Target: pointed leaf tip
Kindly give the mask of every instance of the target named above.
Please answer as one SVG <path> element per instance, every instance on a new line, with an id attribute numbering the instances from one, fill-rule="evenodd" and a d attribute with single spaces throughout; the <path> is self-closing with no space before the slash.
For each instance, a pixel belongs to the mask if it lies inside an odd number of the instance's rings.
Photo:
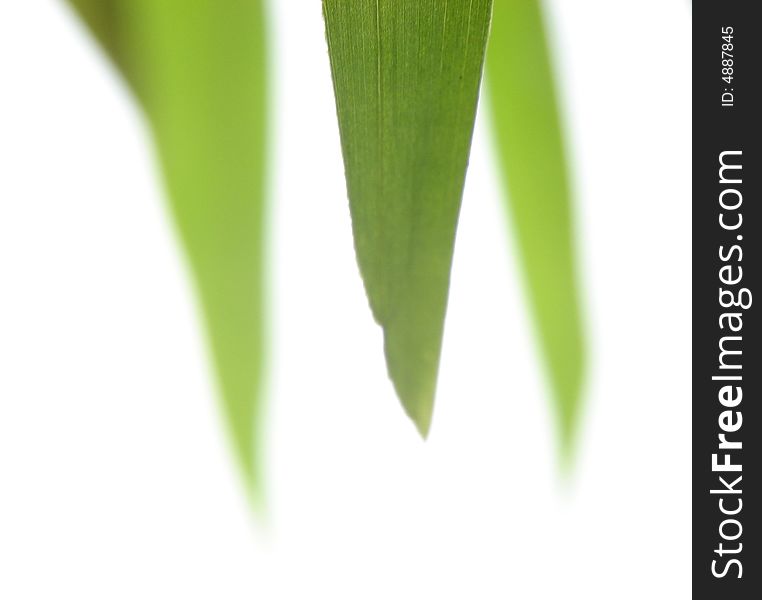
<path id="1" fill-rule="evenodd" d="M 424 437 L 428 433 L 432 414 L 446 308 L 454 241 L 471 141 L 491 11 L 491 0 L 353 0 L 322 0 L 357 258 L 373 314 L 384 330 L 387 370 L 402 404 Z"/>
<path id="2" fill-rule="evenodd" d="M 266 27 L 262 0 L 188 3 L 184 0 L 69 0 L 129 83 L 150 123 L 170 200 L 171 210 L 193 274 L 220 387 L 223 411 L 247 491 L 256 504 L 261 502 L 261 392 L 264 348 L 264 246 L 267 97 Z"/>
<path id="3" fill-rule="evenodd" d="M 585 339 L 582 322 L 573 225 L 572 195 L 551 60 L 539 0 L 495 0 L 492 28 L 487 60 L 487 85 L 501 170 L 507 185 L 507 207 L 514 225 L 520 262 L 525 275 L 528 302 L 533 314 L 549 379 L 558 426 L 560 452 L 568 458 L 572 454 L 581 405 L 585 367 Z"/>

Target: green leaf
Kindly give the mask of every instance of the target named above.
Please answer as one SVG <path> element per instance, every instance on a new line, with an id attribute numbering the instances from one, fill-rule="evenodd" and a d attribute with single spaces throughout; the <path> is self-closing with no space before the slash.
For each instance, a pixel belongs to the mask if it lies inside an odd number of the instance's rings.
<path id="1" fill-rule="evenodd" d="M 323 0 L 323 6 L 357 256 L 373 315 L 384 331 L 388 372 L 405 409 L 425 437 L 430 427 L 440 354 L 455 234 L 469 153 L 491 11 L 491 0 Z"/>
<path id="2" fill-rule="evenodd" d="M 71 0 L 126 78 L 138 98 L 151 124 L 178 232 L 186 250 L 200 298 L 233 444 L 253 500 L 261 500 L 260 443 L 263 346 L 264 212 L 266 120 L 267 116 L 265 15 L 260 0 L 234 2 L 169 0 Z"/>
<path id="3" fill-rule="evenodd" d="M 553 76 L 539 0 L 495 0 L 492 30 L 487 60 L 487 84 L 500 162 L 508 187 L 508 208 L 514 222 L 520 256 L 526 278 L 528 293 L 548 371 L 558 419 L 562 451 L 566 458 L 570 457 L 579 410 L 585 363 L 585 352 L 575 260 L 570 186 Z"/>

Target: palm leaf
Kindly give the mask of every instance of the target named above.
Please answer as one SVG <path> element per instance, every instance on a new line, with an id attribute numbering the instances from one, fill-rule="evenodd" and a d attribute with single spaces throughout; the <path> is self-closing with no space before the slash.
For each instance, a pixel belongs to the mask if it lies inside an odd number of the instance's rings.
<path id="1" fill-rule="evenodd" d="M 263 365 L 263 257 L 266 119 L 267 111 L 265 18 L 260 0 L 230 2 L 169 0 L 70 0 L 124 75 L 142 105 L 153 132 L 176 224 L 194 275 L 221 388 L 224 410 L 249 491 L 258 500 L 261 489 L 259 447 L 261 420 L 260 393 Z"/>
<path id="2" fill-rule="evenodd" d="M 388 371 L 403 405 L 424 437 L 431 421 L 447 301 L 453 247 L 471 141 L 492 4 L 491 0 L 323 0 L 323 6 L 357 257 L 374 318 L 383 327 Z"/>
<path id="3" fill-rule="evenodd" d="M 585 361 L 585 351 L 575 261 L 570 187 L 554 81 L 539 0 L 495 0 L 493 22 L 487 61 L 487 83 L 500 162 L 508 186 L 507 206 L 514 222 L 520 256 L 526 279 L 529 302 L 533 311 L 554 397 L 564 455 L 569 458 L 579 411 Z"/>

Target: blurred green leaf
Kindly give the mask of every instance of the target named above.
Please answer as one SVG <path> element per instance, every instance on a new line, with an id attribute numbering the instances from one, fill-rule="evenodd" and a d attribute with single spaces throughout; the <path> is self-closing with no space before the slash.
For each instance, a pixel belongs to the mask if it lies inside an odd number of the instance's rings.
<path id="1" fill-rule="evenodd" d="M 552 70 L 539 0 L 495 0 L 492 30 L 487 59 L 487 88 L 491 105 L 500 163 L 508 187 L 507 204 L 515 226 L 520 257 L 526 278 L 529 302 L 533 311 L 557 409 L 562 451 L 569 459 L 579 412 L 585 362 L 585 350 L 576 270 L 569 177 Z"/>
<path id="2" fill-rule="evenodd" d="M 431 421 L 447 300 L 454 240 L 469 153 L 491 11 L 492 0 L 323 0 L 323 5 L 357 257 L 372 311 L 384 331 L 388 371 L 403 405 L 424 437 Z"/>
<path id="3" fill-rule="evenodd" d="M 212 0 L 70 0 L 124 75 L 140 101 L 152 127 L 176 223 L 194 275 L 205 320 L 233 444 L 253 499 L 259 502 L 261 490 L 260 458 L 261 390 L 263 371 L 263 322 L 265 150 L 267 109 L 265 17 L 261 0 L 216 1 Z"/>

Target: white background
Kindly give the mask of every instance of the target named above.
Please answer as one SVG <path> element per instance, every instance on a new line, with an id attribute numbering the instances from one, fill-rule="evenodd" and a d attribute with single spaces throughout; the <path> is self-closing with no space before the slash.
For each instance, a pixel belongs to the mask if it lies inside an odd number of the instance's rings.
<path id="1" fill-rule="evenodd" d="M 273 1 L 276 83 L 271 226 L 273 291 L 269 475 L 270 509 L 266 527 L 253 520 L 243 499 L 220 422 L 187 271 L 167 217 L 142 118 L 119 80 L 60 0 L 0 0 L 0 599 L 297 599 L 688 598 L 690 583 L 690 3 L 683 0 L 556 0 L 548 5 L 574 158 L 591 353 L 588 401 L 576 474 L 564 485 L 555 464 L 554 435 L 544 381 L 525 307 L 483 109 L 479 116 L 457 243 L 435 421 L 425 445 L 404 416 L 385 376 L 380 334 L 370 315 L 355 264 L 319 1 Z"/>

